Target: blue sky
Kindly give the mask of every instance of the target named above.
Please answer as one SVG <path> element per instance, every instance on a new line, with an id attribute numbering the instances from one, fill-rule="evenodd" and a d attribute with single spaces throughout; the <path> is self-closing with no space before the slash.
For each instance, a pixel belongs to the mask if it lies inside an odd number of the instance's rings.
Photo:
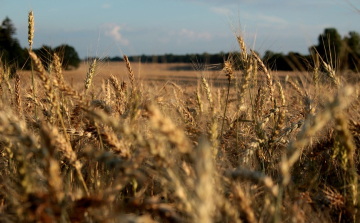
<path id="1" fill-rule="evenodd" d="M 30 9 L 34 11 L 35 22 L 34 49 L 44 44 L 55 47 L 64 43 L 74 46 L 81 57 L 106 55 L 111 57 L 117 55 L 160 54 L 169 53 L 178 54 L 229 51 L 238 49 L 233 31 L 241 31 L 249 47 L 253 48 L 262 53 L 267 50 L 286 53 L 290 51 L 306 53 L 309 46 L 317 43 L 317 37 L 327 27 L 335 27 L 343 37 L 351 30 L 360 32 L 360 14 L 351 9 L 345 0 L 115 0 L 96 1 L 92 0 L 35 1 L 27 0 L 0 0 L 0 21 L 7 16 L 13 21 L 17 29 L 17 37 L 23 47 L 27 46 L 27 16 Z M 352 3 L 360 8 L 360 0 L 352 0 Z"/>

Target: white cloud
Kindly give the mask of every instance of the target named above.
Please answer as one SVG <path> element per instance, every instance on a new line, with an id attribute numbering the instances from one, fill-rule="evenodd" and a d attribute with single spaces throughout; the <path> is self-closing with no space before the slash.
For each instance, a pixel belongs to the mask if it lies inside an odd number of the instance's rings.
<path id="1" fill-rule="evenodd" d="M 287 21 L 281 18 L 275 16 L 259 15 L 259 19 L 264 20 L 267 22 L 273 23 L 277 24 L 286 25 L 289 23 Z"/>
<path id="2" fill-rule="evenodd" d="M 210 33 L 206 32 L 197 32 L 183 28 L 179 33 L 180 36 L 185 37 L 192 40 L 200 40 L 198 39 L 205 40 L 210 40 L 212 39 L 212 35 Z"/>
<path id="3" fill-rule="evenodd" d="M 216 14 L 228 16 L 232 15 L 234 13 L 229 9 L 224 7 L 220 7 L 220 6 L 218 7 L 212 7 L 211 6 L 210 11 Z"/>
<path id="4" fill-rule="evenodd" d="M 102 8 L 107 9 L 108 9 L 112 6 L 109 4 L 104 4 L 103 3 Z"/>
<path id="5" fill-rule="evenodd" d="M 124 38 L 120 32 L 123 28 L 123 27 L 117 24 L 113 23 L 106 23 L 108 24 L 103 24 L 102 27 L 105 31 L 105 35 L 110 37 L 114 39 L 116 41 L 123 45 L 128 45 L 129 43 L 129 41 L 125 38 Z"/>

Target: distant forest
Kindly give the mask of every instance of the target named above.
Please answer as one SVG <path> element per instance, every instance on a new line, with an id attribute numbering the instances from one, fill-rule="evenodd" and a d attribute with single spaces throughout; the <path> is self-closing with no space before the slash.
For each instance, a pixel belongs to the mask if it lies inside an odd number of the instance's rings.
<path id="1" fill-rule="evenodd" d="M 318 45 L 311 46 L 309 49 L 309 54 L 305 55 L 295 52 L 289 52 L 288 54 L 278 53 L 270 51 L 266 51 L 262 59 L 271 70 L 294 71 L 294 70 L 305 71 L 313 68 L 315 63 L 321 63 L 316 55 L 319 55 L 326 63 L 330 63 L 335 69 L 344 70 L 360 70 L 360 37 L 359 33 L 352 31 L 346 36 L 343 39 L 335 28 L 327 28 L 318 38 Z M 240 57 L 240 52 L 222 52 L 214 54 L 205 53 L 199 54 L 195 54 L 177 55 L 173 54 L 157 55 L 149 55 L 129 56 L 129 60 L 133 62 L 150 63 L 180 63 L 221 64 L 230 57 L 235 59 Z M 122 57 L 117 56 L 105 58 L 105 61 L 123 61 Z M 237 63 L 236 68 L 241 69 L 241 65 Z M 87 58 L 84 60 L 90 60 L 94 58 Z"/>
<path id="2" fill-rule="evenodd" d="M 305 71 L 313 68 L 315 63 L 322 63 L 316 55 L 319 55 L 327 63 L 331 64 L 335 69 L 342 70 L 359 70 L 360 62 L 360 34 L 353 31 L 349 32 L 343 39 L 335 28 L 327 28 L 318 38 L 318 44 L 310 47 L 308 55 L 303 55 L 296 52 L 290 52 L 286 54 L 269 51 L 266 51 L 262 59 L 271 70 L 294 71 L 294 70 Z M 221 64 L 231 55 L 235 60 L 240 57 L 240 52 L 221 52 L 216 54 L 211 54 L 207 53 L 197 54 L 175 55 L 176 54 L 154 55 L 148 55 L 130 56 L 129 60 L 133 62 L 152 63 L 194 63 L 217 64 Z M 105 58 L 106 61 L 123 61 L 122 57 L 117 56 Z M 241 69 L 241 65 L 237 63 L 236 67 Z M 87 58 L 84 60 L 90 60 L 94 58 Z"/>
<path id="3" fill-rule="evenodd" d="M 336 69 L 341 70 L 360 70 L 360 34 L 354 31 L 349 32 L 347 36 L 342 37 L 335 28 L 326 28 L 323 33 L 318 36 L 318 44 L 309 48 L 309 55 L 304 55 L 294 52 L 286 54 L 269 51 L 266 51 L 262 59 L 270 69 L 288 71 L 296 70 L 305 71 L 313 68 L 315 63 L 320 63 L 318 55 L 326 62 Z M 16 33 L 16 29 L 10 19 L 7 16 L 0 26 L 0 61 L 4 64 L 11 67 L 15 70 L 20 68 L 25 69 L 29 69 L 28 59 L 28 49 L 21 47 L 18 40 L 14 37 Z M 240 55 L 240 52 L 221 52 L 216 54 L 207 54 L 209 53 L 178 55 L 171 54 L 159 55 L 149 55 L 129 56 L 129 60 L 133 62 L 152 63 L 189 63 L 212 64 L 223 64 L 230 56 L 235 60 L 235 68 L 242 69 L 241 64 L 237 64 L 236 62 Z M 34 49 L 35 53 L 39 54 L 46 68 L 54 52 L 57 52 L 63 59 L 63 64 L 65 69 L 73 69 L 78 67 L 81 61 L 74 47 L 67 45 L 63 45 L 53 48 L 45 45 L 39 49 Z M 102 58 L 106 61 L 123 61 L 122 57 L 117 56 L 115 57 Z M 85 58 L 85 60 L 89 60 L 93 58 Z"/>

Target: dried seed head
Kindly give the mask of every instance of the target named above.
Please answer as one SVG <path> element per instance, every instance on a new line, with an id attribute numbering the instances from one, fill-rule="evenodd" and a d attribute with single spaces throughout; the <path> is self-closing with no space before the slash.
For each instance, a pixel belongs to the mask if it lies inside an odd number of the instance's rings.
<path id="1" fill-rule="evenodd" d="M 224 63 L 224 67 L 223 70 L 224 70 L 229 82 L 234 78 L 234 75 L 232 67 L 231 61 L 227 60 L 229 61 L 225 61 Z"/>
<path id="2" fill-rule="evenodd" d="M 96 57 L 90 66 L 89 71 L 87 74 L 85 81 L 85 88 L 87 91 L 90 87 L 92 82 L 92 80 L 94 76 L 97 63 L 97 60 Z"/>
<path id="3" fill-rule="evenodd" d="M 323 60 L 322 61 L 323 65 L 325 69 L 327 72 L 328 77 L 329 77 L 335 86 L 337 88 L 338 88 L 340 84 L 339 80 L 336 76 L 335 70 L 328 64 Z"/>
<path id="4" fill-rule="evenodd" d="M 257 76 L 258 66 L 257 61 L 254 57 L 252 61 L 253 65 L 253 77 L 252 75 L 253 79 L 253 86 L 256 90 L 257 86 Z"/>
<path id="5" fill-rule="evenodd" d="M 146 109 L 149 114 L 150 124 L 152 129 L 166 136 L 167 140 L 173 144 L 178 150 L 178 151 L 182 153 L 186 153 L 189 152 L 191 146 L 186 136 L 183 131 L 174 124 L 170 118 L 164 116 L 158 108 L 153 105 L 148 105 L 147 104 Z"/>
<path id="6" fill-rule="evenodd" d="M 33 12 L 32 9 L 28 16 L 28 39 L 30 51 L 32 48 L 33 41 L 34 27 L 34 19 Z"/>
<path id="7" fill-rule="evenodd" d="M 244 69 L 244 75 L 242 81 L 242 83 L 240 87 L 240 91 L 238 92 L 239 104 L 238 110 L 239 109 L 245 108 L 244 107 L 245 93 L 248 87 L 250 78 L 251 78 L 252 69 L 253 69 L 251 64 L 249 63 L 246 69 L 245 71 Z"/>
<path id="8" fill-rule="evenodd" d="M 239 44 L 241 51 L 241 58 L 244 62 L 247 61 L 247 57 L 248 57 L 247 55 L 245 42 L 241 35 L 239 34 L 240 35 L 236 35 L 237 40 Z"/>
<path id="9" fill-rule="evenodd" d="M 20 75 L 18 74 L 16 74 L 15 79 L 15 100 L 16 98 L 15 102 L 16 102 L 17 113 L 20 117 L 21 113 L 21 96 L 20 89 L 21 91 L 20 84 Z"/>
<path id="10" fill-rule="evenodd" d="M 212 109 L 213 109 L 213 101 L 211 93 L 210 88 L 205 78 L 205 77 L 202 76 L 201 79 L 202 83 L 206 93 L 207 97 L 208 100 Z"/>
<path id="11" fill-rule="evenodd" d="M 53 64 L 56 76 L 57 76 L 58 80 L 63 81 L 62 66 L 60 58 L 56 53 L 54 53 L 53 58 Z"/>
<path id="12" fill-rule="evenodd" d="M 286 102 L 286 101 L 283 89 L 281 84 L 279 80 L 276 84 L 277 84 L 279 92 L 279 95 L 281 99 L 281 106 L 285 106 Z"/>
<path id="13" fill-rule="evenodd" d="M 129 78 L 133 89 L 134 89 L 135 80 L 133 70 L 132 70 L 130 62 L 127 56 L 125 54 L 124 57 L 123 57 L 126 64 L 126 66 L 128 70 L 129 74 Z"/>

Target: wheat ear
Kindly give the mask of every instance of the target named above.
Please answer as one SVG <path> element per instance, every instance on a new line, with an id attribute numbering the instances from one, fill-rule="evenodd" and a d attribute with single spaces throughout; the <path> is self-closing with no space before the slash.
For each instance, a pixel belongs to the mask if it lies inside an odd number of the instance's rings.
<path id="1" fill-rule="evenodd" d="M 15 97 L 17 113 L 20 118 L 21 115 L 21 96 L 20 79 L 20 75 L 18 74 L 16 74 L 15 79 Z"/>
<path id="2" fill-rule="evenodd" d="M 28 40 L 30 52 L 32 49 L 34 33 L 34 20 L 33 11 L 31 10 L 28 16 Z"/>
<path id="3" fill-rule="evenodd" d="M 95 72 L 97 64 L 97 59 L 95 58 L 93 62 L 91 64 L 85 80 L 85 90 L 86 94 L 92 83 L 92 80 L 95 74 Z"/>
<path id="4" fill-rule="evenodd" d="M 33 39 L 34 29 L 34 20 L 33 11 L 31 10 L 28 16 L 28 36 L 29 48 L 29 52 L 33 51 L 32 50 Z M 36 94 L 35 87 L 34 74 L 33 63 L 32 59 L 30 60 L 31 66 L 31 76 L 32 84 L 33 96 L 36 101 Z M 37 105 L 35 103 L 35 118 L 38 119 L 37 109 Z"/>
<path id="5" fill-rule="evenodd" d="M 133 71 L 129 60 L 127 56 L 125 54 L 123 57 L 126 64 L 127 69 L 129 74 L 129 77 L 132 88 L 133 90 L 135 87 L 135 79 Z"/>

